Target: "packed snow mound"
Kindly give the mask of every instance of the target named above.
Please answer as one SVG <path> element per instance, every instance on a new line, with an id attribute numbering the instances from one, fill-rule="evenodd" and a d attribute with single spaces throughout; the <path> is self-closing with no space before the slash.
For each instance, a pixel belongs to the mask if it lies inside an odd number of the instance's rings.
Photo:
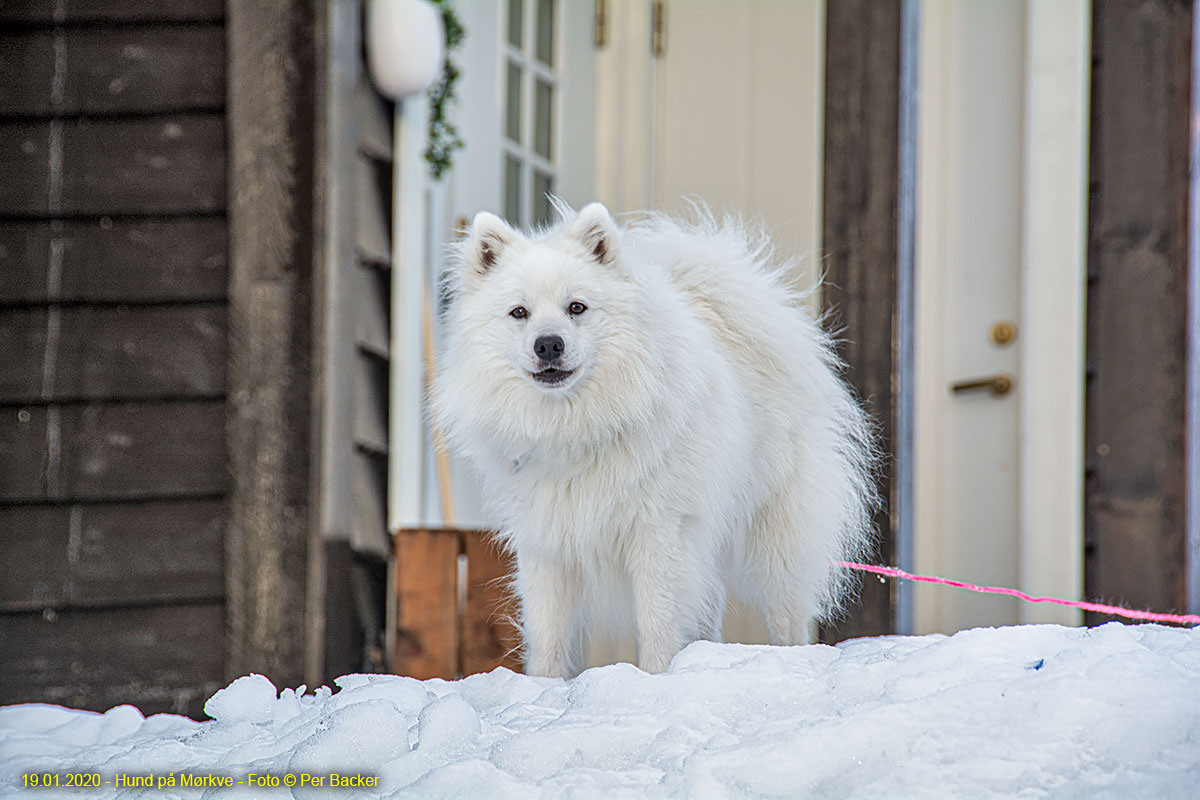
<path id="1" fill-rule="evenodd" d="M 502 669 L 453 682 L 352 674 L 313 694 L 274 687 L 264 676 L 241 677 L 207 701 L 208 723 L 162 714 L 145 719 L 128 705 L 99 714 L 31 704 L 0 709 L 0 796 L 74 797 L 336 798 L 593 797 L 902 797 L 1195 798 L 1200 781 L 1200 631 L 1113 623 L 1094 629 L 1036 626 L 970 630 L 951 636 L 869 638 L 828 646 L 780 647 L 695 643 L 678 655 L 665 675 L 649 675 L 627 664 L 590 669 L 573 681 L 527 677 Z M 99 789 L 24 789 L 25 773 L 100 774 Z M 374 785 L 335 789 L 311 786 L 312 777 L 333 775 L 375 778 Z M 149 776 L 177 781 L 167 789 L 114 784 L 118 776 Z M 189 788 L 180 782 L 206 776 L 232 777 L 232 788 Z M 246 785 L 250 774 L 281 779 L 278 788 Z"/>

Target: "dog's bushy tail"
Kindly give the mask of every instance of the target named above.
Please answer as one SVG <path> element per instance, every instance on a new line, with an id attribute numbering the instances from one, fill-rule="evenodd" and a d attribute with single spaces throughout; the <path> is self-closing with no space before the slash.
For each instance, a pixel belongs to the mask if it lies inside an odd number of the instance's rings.
<path id="1" fill-rule="evenodd" d="M 873 521 L 883 502 L 877 487 L 883 466 L 878 429 L 845 379 L 846 365 L 837 353 L 836 338 L 828 330 L 831 314 L 818 309 L 822 277 L 809 262 L 779 258 L 765 228 L 730 213 L 718 218 L 704 205 L 695 201 L 683 220 L 654 212 L 641 215 L 629 226 L 662 261 L 676 260 L 678 284 L 693 295 L 698 306 L 710 308 L 712 321 L 740 318 L 737 328 L 758 330 L 756 353 L 773 354 L 773 358 L 755 358 L 751 368 L 769 372 L 788 387 L 804 434 L 799 448 L 803 451 L 789 490 L 797 499 L 793 522 L 808 529 L 790 534 L 803 539 L 803 551 L 825 561 L 818 601 L 821 619 L 838 619 L 859 587 L 859 576 L 833 562 L 869 559 L 878 540 Z"/>

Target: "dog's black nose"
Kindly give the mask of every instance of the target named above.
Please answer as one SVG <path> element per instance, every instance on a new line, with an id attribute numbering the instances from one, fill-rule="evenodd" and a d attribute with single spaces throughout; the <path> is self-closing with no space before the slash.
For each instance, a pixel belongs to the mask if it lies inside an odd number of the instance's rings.
<path id="1" fill-rule="evenodd" d="M 536 356 L 543 362 L 552 362 L 557 360 L 561 357 L 565 347 L 564 341 L 560 336 L 554 335 L 539 336 L 535 341 L 533 349 Z"/>

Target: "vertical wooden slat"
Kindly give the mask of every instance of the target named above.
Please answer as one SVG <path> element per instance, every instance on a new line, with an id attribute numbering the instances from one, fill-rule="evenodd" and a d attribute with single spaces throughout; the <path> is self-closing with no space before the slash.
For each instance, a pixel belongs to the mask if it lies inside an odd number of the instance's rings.
<path id="1" fill-rule="evenodd" d="M 879 427 L 888 459 L 880 492 L 885 499 L 894 497 L 893 378 L 895 367 L 894 348 L 897 305 L 899 137 L 901 24 L 901 0 L 829 0 L 827 8 L 823 228 L 823 246 L 828 277 L 822 302 L 833 310 L 842 330 L 839 352 L 848 364 L 847 377 Z M 848 619 L 823 631 L 823 639 L 833 640 L 892 632 L 894 624 L 894 582 L 864 581 L 860 606 L 850 608 Z M 890 564 L 895 552 L 893 523 L 885 510 L 874 519 L 880 537 L 874 557 Z"/>
<path id="2" fill-rule="evenodd" d="M 1185 458 L 1185 385 L 1186 365 L 1188 164 L 1192 5 L 1173 0 L 1105 1 L 1094 4 L 1087 322 L 1085 593 L 1092 598 L 1159 610 L 1183 609 L 1186 603 Z M 1088 615 L 1092 624 L 1105 618 Z"/>
<path id="3" fill-rule="evenodd" d="M 458 616 L 457 563 L 462 547 L 458 531 L 406 530 L 395 535 L 395 562 L 396 644 L 391 663 L 394 672 L 422 679 L 437 677 L 454 678 L 458 670 L 460 633 Z"/>
<path id="4" fill-rule="evenodd" d="M 515 622 L 518 610 L 516 600 L 509 587 L 508 580 L 514 566 L 512 558 L 500 552 L 487 532 L 469 531 L 464 533 L 467 571 L 466 603 L 462 642 L 462 670 L 464 675 L 489 671 L 501 665 L 518 672 L 523 668 L 517 648 L 520 642 L 519 632 Z"/>

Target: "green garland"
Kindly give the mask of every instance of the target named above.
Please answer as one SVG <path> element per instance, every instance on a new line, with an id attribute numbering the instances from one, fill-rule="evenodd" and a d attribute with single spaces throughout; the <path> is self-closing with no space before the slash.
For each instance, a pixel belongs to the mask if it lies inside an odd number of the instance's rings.
<path id="1" fill-rule="evenodd" d="M 445 57 L 442 74 L 430 91 L 429 144 L 424 154 L 434 180 L 440 180 L 452 164 L 452 152 L 464 145 L 456 127 L 448 118 L 447 105 L 455 99 L 454 88 L 460 76 L 460 70 L 452 59 L 453 53 L 462 43 L 467 33 L 450 4 L 450 0 L 430 0 L 441 9 L 445 35 Z"/>

